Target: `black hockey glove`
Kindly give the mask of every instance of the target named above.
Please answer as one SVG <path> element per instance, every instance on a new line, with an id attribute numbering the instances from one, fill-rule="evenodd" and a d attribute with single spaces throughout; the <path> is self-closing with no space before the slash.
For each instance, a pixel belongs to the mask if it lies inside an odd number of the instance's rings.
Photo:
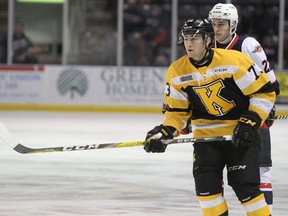
<path id="1" fill-rule="evenodd" d="M 160 140 L 165 139 L 171 139 L 174 137 L 173 135 L 176 130 L 175 128 L 168 126 L 163 126 L 162 124 L 158 126 L 157 126 L 153 129 L 147 133 L 145 140 L 147 141 L 147 143 L 144 147 L 144 150 L 149 153 L 149 152 L 156 153 L 160 153 L 165 152 L 167 145 L 166 145 Z"/>
<path id="2" fill-rule="evenodd" d="M 236 126 L 233 133 L 232 139 L 232 143 L 237 147 L 245 147 L 250 146 L 254 144 L 258 138 L 259 134 L 259 130 L 258 129 L 261 123 L 261 119 L 257 113 L 255 112 L 250 111 L 246 111 L 245 113 L 241 115 L 237 125 Z"/>
<path id="3" fill-rule="evenodd" d="M 267 128 L 271 127 L 274 123 L 273 117 L 274 117 L 276 113 L 276 108 L 274 104 L 273 106 L 268 116 L 268 117 L 265 121 L 261 126 L 261 128 Z"/>

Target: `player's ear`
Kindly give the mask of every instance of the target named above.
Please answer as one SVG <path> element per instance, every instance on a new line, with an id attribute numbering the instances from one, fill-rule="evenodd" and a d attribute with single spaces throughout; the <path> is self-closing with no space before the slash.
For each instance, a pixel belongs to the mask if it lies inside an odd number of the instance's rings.
<path id="1" fill-rule="evenodd" d="M 212 39 L 209 35 L 206 39 L 206 47 L 210 47 L 210 46 L 212 42 Z"/>

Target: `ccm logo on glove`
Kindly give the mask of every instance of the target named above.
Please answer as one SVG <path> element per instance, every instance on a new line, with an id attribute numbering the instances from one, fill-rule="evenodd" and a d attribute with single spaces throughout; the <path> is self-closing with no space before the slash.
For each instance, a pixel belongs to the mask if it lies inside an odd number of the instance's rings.
<path id="1" fill-rule="evenodd" d="M 252 126 L 254 126 L 258 123 L 254 121 L 253 121 L 250 119 L 243 117 L 242 116 L 239 120 L 239 122 L 242 122 L 248 124 Z"/>

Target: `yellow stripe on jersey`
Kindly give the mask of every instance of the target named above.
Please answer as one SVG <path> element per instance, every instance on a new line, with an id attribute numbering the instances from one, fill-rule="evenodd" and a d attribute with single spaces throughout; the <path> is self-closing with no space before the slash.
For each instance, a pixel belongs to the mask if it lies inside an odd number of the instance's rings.
<path id="1" fill-rule="evenodd" d="M 202 119 L 199 119 L 192 121 L 193 136 L 196 137 L 204 137 L 219 136 L 232 135 L 235 127 L 238 122 L 238 120 L 210 120 Z"/>
<path id="2" fill-rule="evenodd" d="M 208 135 L 213 136 L 220 135 L 231 135 L 241 113 L 246 109 L 257 112 L 263 121 L 266 119 L 275 101 L 275 95 L 272 86 L 268 86 L 265 93 L 258 91 L 269 82 L 269 78 L 255 65 L 250 57 L 238 51 L 221 49 L 214 49 L 213 61 L 207 66 L 197 68 L 192 65 L 187 55 L 184 56 L 172 63 L 168 69 L 166 80 L 166 89 L 164 97 L 164 103 L 170 109 L 165 114 L 164 125 L 172 126 L 180 132 L 190 114 L 189 108 L 191 103 L 194 112 L 192 121 L 193 133 L 194 137 L 202 137 Z M 212 120 L 213 115 L 216 120 Z M 229 134 L 222 134 L 224 132 Z"/>
<path id="3" fill-rule="evenodd" d="M 250 103 L 249 110 L 253 111 L 259 114 L 260 118 L 262 119 L 262 123 L 261 123 L 262 125 L 269 114 L 274 103 L 271 102 L 271 97 L 272 99 L 275 95 L 274 91 L 269 93 L 263 94 L 253 94 L 251 98 L 250 99 Z"/>

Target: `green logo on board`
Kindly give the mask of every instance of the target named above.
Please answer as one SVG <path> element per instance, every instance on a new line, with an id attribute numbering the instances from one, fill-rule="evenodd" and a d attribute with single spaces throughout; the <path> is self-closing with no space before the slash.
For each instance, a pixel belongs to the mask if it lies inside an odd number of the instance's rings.
<path id="1" fill-rule="evenodd" d="M 87 92 L 88 86 L 88 80 L 85 74 L 80 70 L 76 68 L 70 68 L 62 71 L 59 76 L 57 80 L 57 88 L 60 94 L 63 95 L 69 95 L 72 100 L 76 95 L 83 96 Z"/>

